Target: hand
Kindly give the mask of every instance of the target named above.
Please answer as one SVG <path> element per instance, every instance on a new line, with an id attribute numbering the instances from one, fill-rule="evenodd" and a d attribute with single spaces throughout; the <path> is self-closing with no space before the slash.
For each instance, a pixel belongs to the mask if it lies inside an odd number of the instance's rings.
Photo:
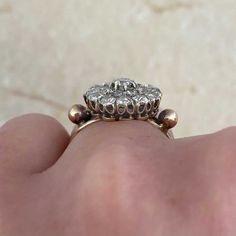
<path id="1" fill-rule="evenodd" d="M 9 121 L 0 130 L 0 236 L 137 236 L 236 236 L 236 144 L 236 127 L 231 127 L 213 134 L 173 140 L 169 140 L 156 128 L 147 122 L 140 121 L 98 122 L 84 129 L 69 143 L 69 135 L 57 121 L 47 116 L 36 114 L 32 114 L 19 117 Z"/>

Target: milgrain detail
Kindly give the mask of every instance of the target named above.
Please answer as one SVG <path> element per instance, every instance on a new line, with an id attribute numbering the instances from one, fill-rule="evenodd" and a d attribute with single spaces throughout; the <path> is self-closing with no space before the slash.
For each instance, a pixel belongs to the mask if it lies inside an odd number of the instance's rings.
<path id="1" fill-rule="evenodd" d="M 190 3 L 178 2 L 174 2 L 169 4 L 164 5 L 160 5 L 152 3 L 150 3 L 148 4 L 150 8 L 154 13 L 161 14 L 166 12 L 175 11 L 182 9 L 188 10 L 193 8 L 196 6 Z"/>
<path id="2" fill-rule="evenodd" d="M 46 104 L 46 105 L 54 108 L 59 110 L 63 110 L 64 111 L 68 109 L 64 106 L 64 105 L 57 102 L 49 99 L 41 95 L 37 94 L 33 94 L 23 91 L 19 89 L 10 88 L 4 87 L 0 87 L 2 89 L 8 93 L 12 95 L 18 97 L 22 97 L 31 100 L 40 102 Z"/>

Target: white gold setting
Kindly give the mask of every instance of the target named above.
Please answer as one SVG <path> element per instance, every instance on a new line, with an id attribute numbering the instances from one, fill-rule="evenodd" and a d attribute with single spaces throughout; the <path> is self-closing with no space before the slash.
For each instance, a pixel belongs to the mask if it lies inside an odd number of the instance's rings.
<path id="1" fill-rule="evenodd" d="M 173 138 L 172 128 L 175 127 L 178 121 L 178 115 L 174 110 L 168 109 L 159 112 L 159 107 L 162 97 L 162 93 L 159 88 L 149 85 L 144 85 L 137 83 L 133 80 L 123 78 L 117 79 L 109 83 L 104 83 L 101 85 L 93 85 L 83 96 L 87 107 L 80 104 L 76 104 L 71 107 L 68 114 L 69 119 L 76 125 L 72 133 L 72 138 L 80 131 L 87 126 L 96 122 L 103 121 L 135 120 L 134 119 L 147 121 L 159 129 L 169 138 Z"/>
<path id="2" fill-rule="evenodd" d="M 109 83 L 105 83 L 102 85 L 96 85 L 91 87 L 84 95 L 84 99 L 88 107 L 93 113 L 97 113 L 103 118 L 109 119 L 108 118 L 119 120 L 120 119 L 136 119 L 140 118 L 144 119 L 148 119 L 149 117 L 153 117 L 157 114 L 162 95 L 162 94 L 159 88 L 156 88 L 151 85 L 142 85 L 132 80 L 128 79 L 117 79 Z"/>

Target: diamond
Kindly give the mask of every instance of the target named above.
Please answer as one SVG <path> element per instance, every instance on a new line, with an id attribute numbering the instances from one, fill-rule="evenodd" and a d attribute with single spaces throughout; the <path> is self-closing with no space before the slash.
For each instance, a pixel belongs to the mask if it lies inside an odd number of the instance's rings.
<path id="1" fill-rule="evenodd" d="M 105 106 L 106 105 L 111 105 L 115 103 L 116 100 L 117 99 L 111 96 L 107 95 L 105 96 L 104 96 L 99 99 L 99 103 Z"/>
<path id="2" fill-rule="evenodd" d="M 147 93 L 149 94 L 146 94 L 146 97 L 151 101 L 155 100 L 156 98 L 157 97 L 153 94 L 151 93 Z"/>
<path id="3" fill-rule="evenodd" d="M 111 94 L 111 89 L 107 87 L 102 87 L 104 88 L 100 88 L 100 92 L 104 94 L 105 95 L 109 94 L 110 92 Z"/>
<path id="4" fill-rule="evenodd" d="M 90 93 L 100 92 L 100 89 L 104 86 L 98 85 L 94 85 L 96 86 L 92 86 L 88 91 Z"/>
<path id="5" fill-rule="evenodd" d="M 112 82 L 110 86 L 114 91 L 118 91 L 116 90 L 123 91 L 132 90 L 136 88 L 137 87 L 137 83 L 136 85 L 135 81 L 125 78 L 121 78 L 123 79 L 117 79 Z"/>
<path id="6" fill-rule="evenodd" d="M 137 90 L 128 90 L 124 92 L 124 95 L 129 96 L 134 96 L 139 94 Z"/>
<path id="7" fill-rule="evenodd" d="M 112 96 L 117 97 L 119 97 L 123 96 L 124 93 L 122 91 L 116 90 L 118 91 L 113 91 L 112 94 Z"/>
<path id="8" fill-rule="evenodd" d="M 150 101 L 149 100 L 145 95 L 137 95 L 133 97 L 133 99 L 135 102 L 140 104 L 141 103 L 145 103 L 145 104 Z"/>
<path id="9" fill-rule="evenodd" d="M 139 87 L 138 87 L 137 91 L 138 90 L 140 94 L 146 94 L 148 91 L 149 93 L 149 91 L 146 86 L 142 86 L 142 85 Z"/>
<path id="10" fill-rule="evenodd" d="M 92 87 L 87 91 L 86 95 L 87 94 L 97 94 L 99 93 L 105 95 L 110 93 L 111 91 L 112 90 L 108 87 L 99 85 L 96 85 Z"/>
<path id="11" fill-rule="evenodd" d="M 159 97 L 163 96 L 162 95 L 161 91 L 157 88 L 152 88 L 150 92 L 156 96 Z"/>
<path id="12" fill-rule="evenodd" d="M 125 96 L 124 96 L 117 98 L 116 102 L 118 103 L 116 104 L 119 104 L 127 106 L 130 104 L 132 104 L 132 100 L 129 98 Z"/>
<path id="13" fill-rule="evenodd" d="M 88 99 L 88 100 L 92 101 L 96 101 L 101 97 L 104 95 L 98 92 L 95 93 L 93 93 L 89 94 L 89 93 L 86 95 Z"/>

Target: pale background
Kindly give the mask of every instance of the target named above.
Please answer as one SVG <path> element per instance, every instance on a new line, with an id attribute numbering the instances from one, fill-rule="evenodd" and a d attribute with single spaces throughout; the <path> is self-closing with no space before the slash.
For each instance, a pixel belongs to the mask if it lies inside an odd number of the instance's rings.
<path id="1" fill-rule="evenodd" d="M 117 77 L 128 77 L 137 81 L 155 85 L 161 89 L 163 93 L 162 108 L 173 108 L 178 111 L 180 119 L 179 124 L 175 131 L 176 137 L 188 136 L 212 132 L 236 124 L 236 0 L 96 0 L 0 0 L 0 124 L 17 115 L 32 112 L 39 112 L 54 116 L 70 130 L 71 125 L 67 119 L 67 110 L 72 104 L 83 102 L 82 97 L 83 92 L 90 86 L 111 80 Z"/>

